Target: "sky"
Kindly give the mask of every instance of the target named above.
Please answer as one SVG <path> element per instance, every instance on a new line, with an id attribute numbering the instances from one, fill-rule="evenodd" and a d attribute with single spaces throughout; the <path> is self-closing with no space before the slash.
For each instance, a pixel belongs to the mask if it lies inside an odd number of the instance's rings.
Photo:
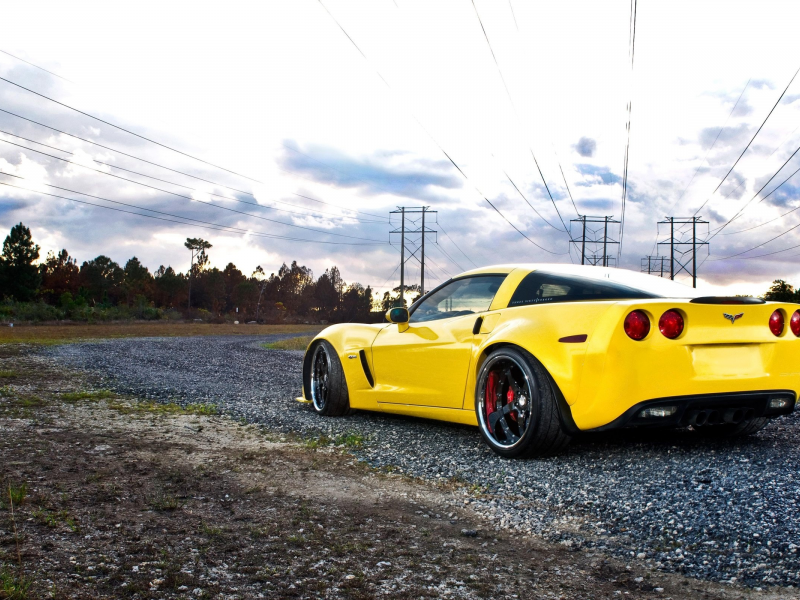
<path id="1" fill-rule="evenodd" d="M 656 224 L 668 217 L 702 217 L 696 233 L 710 244 L 698 253 L 698 287 L 713 293 L 763 294 L 775 278 L 800 283 L 800 209 L 800 174 L 769 194 L 800 167 L 800 104 L 800 76 L 785 90 L 800 64 L 795 24 L 800 21 L 800 4 L 785 2 L 638 2 L 632 67 L 630 51 L 631 2 L 418 1 L 414 0 L 303 0 L 221 4 L 208 2 L 140 2 L 130 6 L 93 2 L 59 3 L 30 0 L 5 11 L 0 64 L 0 116 L 0 222 L 0 233 L 21 221 L 30 227 L 43 255 L 65 248 L 81 263 L 103 253 L 122 264 L 134 254 L 153 271 L 163 264 L 186 271 L 190 257 L 182 242 L 189 236 L 211 241 L 210 263 L 221 268 L 231 261 L 248 275 L 260 264 L 268 273 L 295 259 L 319 274 L 336 264 L 344 279 L 383 291 L 399 284 L 400 237 L 398 207 L 431 208 L 426 223 L 426 288 L 476 266 L 515 262 L 580 262 L 580 252 L 569 240 L 580 235 L 577 215 L 621 219 L 626 148 L 628 153 L 624 230 L 612 222 L 608 237 L 621 243 L 618 267 L 639 271 L 643 257 L 659 255 L 670 229 Z M 419 282 L 418 250 L 405 266 L 407 284 Z M 421 236 L 409 233 L 406 245 L 414 251 Z M 677 237 L 690 240 L 690 227 L 677 226 Z M 417 213 L 406 228 L 420 229 Z"/>

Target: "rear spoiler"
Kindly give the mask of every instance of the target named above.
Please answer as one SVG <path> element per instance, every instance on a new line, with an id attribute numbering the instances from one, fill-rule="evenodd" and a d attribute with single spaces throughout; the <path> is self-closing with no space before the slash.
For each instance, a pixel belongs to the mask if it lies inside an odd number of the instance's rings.
<path id="1" fill-rule="evenodd" d="M 741 296 L 726 297 L 720 296 L 706 296 L 704 297 L 700 297 L 690 300 L 691 303 L 704 304 L 735 305 L 746 305 L 765 304 L 766 300 L 757 297 Z"/>

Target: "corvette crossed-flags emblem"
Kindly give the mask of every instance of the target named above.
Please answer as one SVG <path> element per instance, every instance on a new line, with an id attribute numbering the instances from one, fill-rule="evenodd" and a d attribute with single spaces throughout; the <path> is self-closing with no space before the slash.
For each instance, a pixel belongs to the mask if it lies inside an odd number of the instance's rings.
<path id="1" fill-rule="evenodd" d="M 723 317 L 730 321 L 734 325 L 735 321 L 743 317 L 745 313 L 739 313 L 735 315 L 730 314 L 726 313 L 723 313 Z"/>

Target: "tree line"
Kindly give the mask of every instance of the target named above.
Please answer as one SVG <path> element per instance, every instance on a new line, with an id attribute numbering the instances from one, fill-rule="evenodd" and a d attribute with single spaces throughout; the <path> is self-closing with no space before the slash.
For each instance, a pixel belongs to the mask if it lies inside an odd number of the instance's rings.
<path id="1" fill-rule="evenodd" d="M 0 295 L 3 299 L 2 315 L 9 317 L 92 319 L 113 318 L 206 318 L 210 320 L 254 320 L 262 322 L 292 322 L 315 321 L 342 322 L 375 321 L 378 317 L 372 309 L 383 311 L 394 305 L 399 291 L 384 294 L 384 299 L 373 306 L 373 290 L 358 283 L 345 283 L 337 266 L 332 266 L 316 279 L 310 268 L 293 261 L 269 275 L 260 265 L 250 274 L 245 274 L 231 262 L 222 270 L 208 265 L 211 244 L 200 238 L 187 238 L 185 246 L 191 253 L 190 269 L 185 273 L 177 272 L 170 266 L 161 266 L 153 273 L 134 256 L 121 265 L 103 254 L 80 264 L 65 248 L 58 253 L 51 252 L 39 263 L 40 248 L 34 241 L 29 228 L 20 223 L 13 227 L 4 242 L 0 265 Z"/>

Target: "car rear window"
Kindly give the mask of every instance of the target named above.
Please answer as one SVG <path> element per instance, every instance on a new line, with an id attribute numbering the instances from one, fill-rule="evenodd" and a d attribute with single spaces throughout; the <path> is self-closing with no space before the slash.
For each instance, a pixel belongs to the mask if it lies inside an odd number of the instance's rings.
<path id="1" fill-rule="evenodd" d="M 598 280 L 576 276 L 568 276 L 539 271 L 534 271 L 524 278 L 515 291 L 509 303 L 509 307 L 537 304 L 580 301 L 617 300 L 657 298 L 657 295 L 632 288 L 615 282 Z"/>

